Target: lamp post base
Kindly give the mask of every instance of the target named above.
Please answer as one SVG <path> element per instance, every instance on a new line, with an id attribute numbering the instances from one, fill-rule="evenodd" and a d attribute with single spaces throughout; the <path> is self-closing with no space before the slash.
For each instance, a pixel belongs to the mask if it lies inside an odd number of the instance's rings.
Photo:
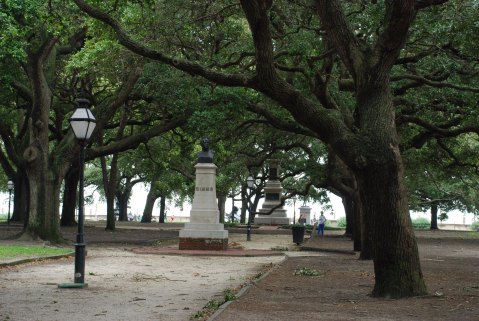
<path id="1" fill-rule="evenodd" d="M 247 226 L 247 241 L 251 241 L 251 226 L 249 223 Z"/>
<path id="2" fill-rule="evenodd" d="M 58 288 L 79 288 L 81 289 L 89 287 L 87 283 L 61 283 L 63 284 L 58 284 Z"/>

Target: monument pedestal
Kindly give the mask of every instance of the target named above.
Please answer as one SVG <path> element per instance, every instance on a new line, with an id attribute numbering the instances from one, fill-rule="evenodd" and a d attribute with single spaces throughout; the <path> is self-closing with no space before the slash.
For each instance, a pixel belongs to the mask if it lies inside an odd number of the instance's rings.
<path id="1" fill-rule="evenodd" d="M 279 160 L 270 160 L 270 179 L 266 183 L 264 188 L 265 196 L 265 200 L 262 207 L 259 211 L 259 215 L 254 220 L 254 224 L 282 225 L 286 225 L 290 224 L 290 220 L 287 216 L 287 211 L 281 206 L 277 206 L 281 204 L 282 188 L 280 181 L 278 180 L 279 166 Z M 270 212 L 272 213 L 265 215 L 260 213 L 268 213 Z M 271 210 L 276 207 L 276 208 L 271 212 Z"/>
<path id="2" fill-rule="evenodd" d="M 261 215 L 256 218 L 255 217 L 254 223 L 259 225 L 263 224 L 264 225 L 289 225 L 291 220 L 287 217 L 269 216 L 261 216 Z"/>
<path id="3" fill-rule="evenodd" d="M 226 250 L 228 246 L 228 231 L 224 230 L 224 225 L 219 223 L 219 212 L 216 200 L 216 188 L 215 184 L 216 174 L 216 166 L 211 163 L 199 163 L 195 166 L 196 170 L 196 179 L 195 192 L 192 207 L 190 214 L 190 223 L 186 223 L 184 227 L 179 233 L 179 250 Z"/>

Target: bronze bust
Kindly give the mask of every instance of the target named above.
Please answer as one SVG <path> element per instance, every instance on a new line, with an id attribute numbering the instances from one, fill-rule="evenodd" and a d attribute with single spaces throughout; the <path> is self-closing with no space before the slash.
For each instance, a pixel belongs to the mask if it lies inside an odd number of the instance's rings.
<path id="1" fill-rule="evenodd" d="M 200 143 L 202 150 L 197 156 L 197 162 L 200 163 L 213 163 L 213 153 L 209 148 L 210 141 L 207 137 L 203 137 L 202 139 L 201 137 Z"/>

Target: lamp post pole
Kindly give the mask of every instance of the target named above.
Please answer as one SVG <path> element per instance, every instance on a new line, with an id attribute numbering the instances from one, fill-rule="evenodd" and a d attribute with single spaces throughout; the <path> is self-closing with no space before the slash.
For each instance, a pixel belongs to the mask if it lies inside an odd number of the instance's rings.
<path id="1" fill-rule="evenodd" d="M 7 187 L 9 191 L 8 211 L 7 224 L 8 225 L 10 225 L 10 215 L 11 201 L 11 197 L 12 191 L 14 187 L 14 184 L 10 179 L 7 184 Z"/>
<path id="2" fill-rule="evenodd" d="M 80 159 L 79 164 L 80 168 L 79 179 L 79 194 L 78 201 L 79 203 L 78 214 L 77 233 L 75 247 L 75 262 L 74 283 L 80 284 L 84 284 L 85 264 L 85 252 L 84 229 L 84 171 L 85 149 L 86 141 L 79 141 L 80 145 Z"/>
<path id="3" fill-rule="evenodd" d="M 85 152 L 87 143 L 96 126 L 96 122 L 95 118 L 89 109 L 90 103 L 87 99 L 81 98 L 76 100 L 77 107 L 70 119 L 70 124 L 73 130 L 75 136 L 80 146 L 80 150 L 79 167 L 80 165 L 79 182 L 78 211 L 77 233 L 75 247 L 75 260 L 74 283 L 61 284 L 59 287 L 66 288 L 76 287 L 77 288 L 83 288 L 87 286 L 85 283 L 85 246 L 86 248 L 84 237 L 84 174 Z"/>
<path id="4" fill-rule="evenodd" d="M 252 206 L 251 197 L 254 185 L 254 178 L 250 175 L 247 179 L 247 185 L 249 192 L 249 197 L 247 198 L 249 217 L 248 215 L 247 232 L 247 241 L 251 241 L 251 230 L 252 210 Z"/>

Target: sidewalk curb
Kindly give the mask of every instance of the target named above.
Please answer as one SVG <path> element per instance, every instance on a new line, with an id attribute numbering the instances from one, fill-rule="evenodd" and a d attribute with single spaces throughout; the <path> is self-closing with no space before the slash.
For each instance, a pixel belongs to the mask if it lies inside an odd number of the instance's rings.
<path id="1" fill-rule="evenodd" d="M 0 268 L 9 267 L 11 267 L 28 263 L 34 262 L 38 262 L 50 260 L 55 260 L 59 259 L 66 258 L 74 257 L 75 253 L 76 252 L 72 252 L 70 253 L 64 254 L 51 256 L 39 257 L 35 257 L 24 259 L 17 260 L 9 262 L 4 263 L 0 263 Z"/>
<path id="2" fill-rule="evenodd" d="M 231 300 L 224 303 L 205 321 L 214 321 L 229 305 L 242 296 L 248 293 L 252 286 L 256 285 L 262 281 L 262 280 L 268 276 L 274 271 L 280 268 L 284 263 L 285 261 L 289 259 L 289 257 L 285 252 L 285 256 L 283 260 L 276 264 L 267 272 L 257 279 L 253 280 L 243 287 L 240 290 L 236 295 L 235 293 L 235 300 Z"/>

